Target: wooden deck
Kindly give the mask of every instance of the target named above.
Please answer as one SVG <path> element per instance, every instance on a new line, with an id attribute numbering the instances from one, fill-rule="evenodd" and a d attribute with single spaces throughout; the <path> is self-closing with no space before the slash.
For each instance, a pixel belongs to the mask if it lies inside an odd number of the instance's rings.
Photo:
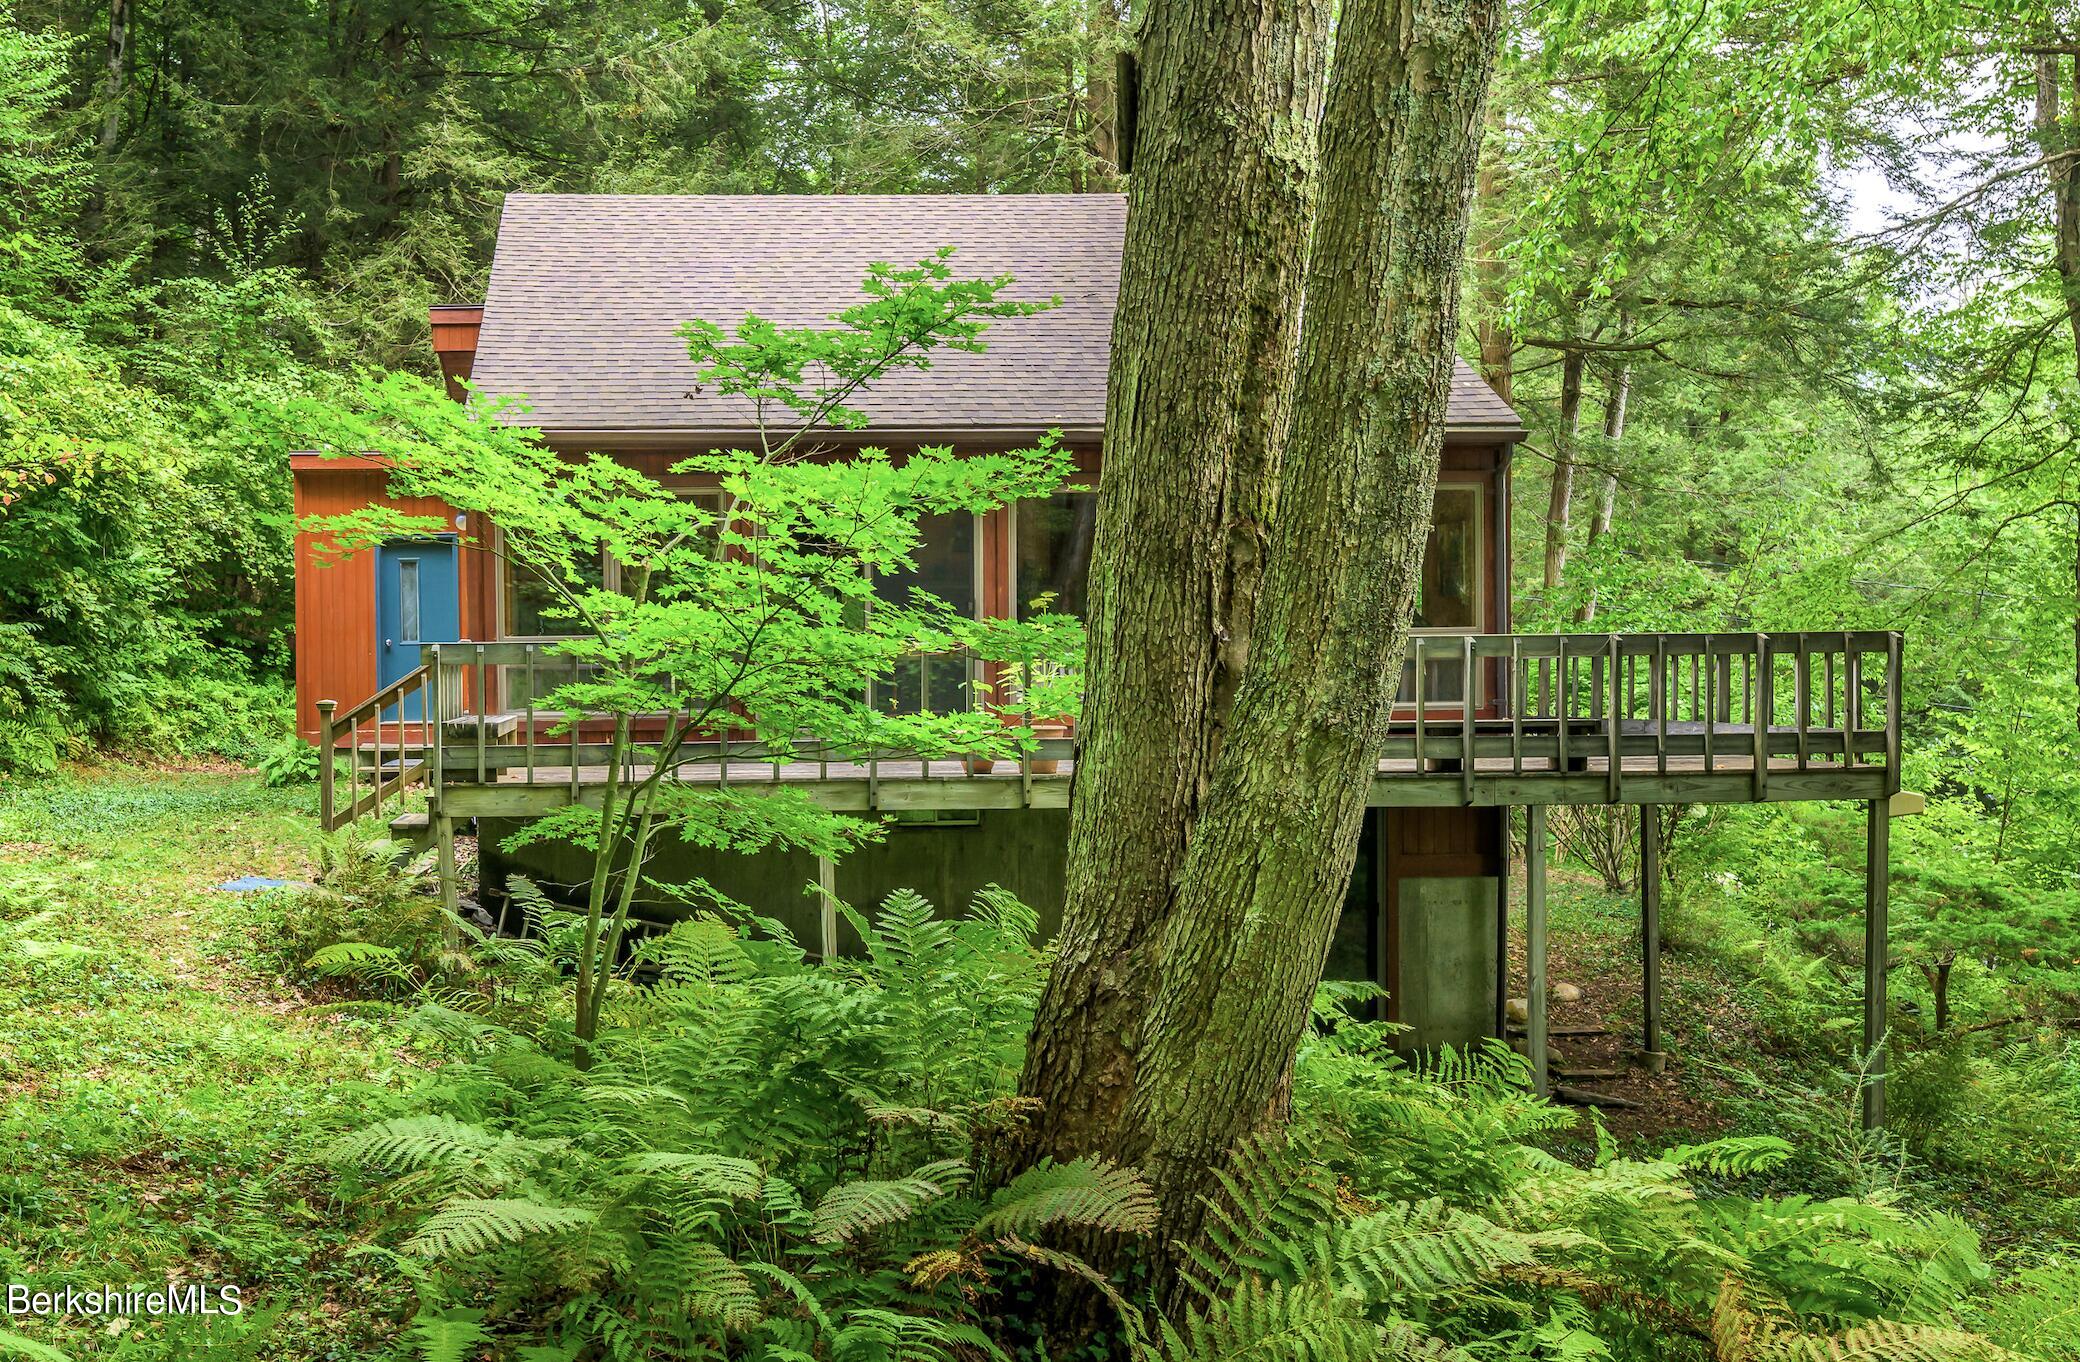
<path id="1" fill-rule="evenodd" d="M 1898 791 L 1902 639 L 1888 632 L 1778 634 L 1435 636 L 1417 637 L 1374 781 L 1371 804 L 1398 807 L 1716 803 L 1887 798 Z M 611 752 L 594 737 L 559 732 L 562 715 L 496 706 L 499 671 L 524 667 L 529 681 L 553 682 L 560 660 L 542 644 L 429 644 L 421 668 L 340 717 L 321 705 L 334 747 L 354 751 L 343 799 L 327 779 L 322 795 L 328 827 L 382 808 L 418 782 L 436 783 L 446 817 L 528 816 L 599 799 Z M 688 742 L 671 778 L 693 784 L 781 784 L 804 790 L 829 808 L 856 811 L 1064 808 L 1070 799 L 1076 747 L 1069 739 L 1048 739 L 1024 759 L 977 773 L 960 760 L 832 752 L 808 740 L 774 753 L 750 743 Z"/>
<path id="2" fill-rule="evenodd" d="M 1379 807 L 1500 806 L 1543 804 L 1757 803 L 1752 757 L 1720 757 L 1708 772 L 1703 756 L 1621 758 L 1619 799 L 1611 799 L 1608 757 L 1584 758 L 1574 770 L 1530 769 L 1519 772 L 1509 758 L 1477 758 L 1470 789 L 1461 771 L 1418 770 L 1413 760 L 1380 760 L 1369 803 Z M 871 763 L 846 761 L 767 763 L 732 761 L 726 777 L 721 762 L 705 760 L 681 764 L 670 777 L 684 784 L 744 787 L 779 784 L 804 790 L 825 807 L 847 811 L 962 810 L 1068 807 L 1074 762 L 1062 759 L 1056 772 L 1027 774 L 1003 763 L 989 773 L 970 773 L 961 762 L 890 759 Z M 596 804 L 608 776 L 603 764 L 572 769 L 567 766 L 536 766 L 532 773 L 508 768 L 487 782 L 453 781 L 444 785 L 444 805 L 454 817 L 537 815 L 572 802 Z M 1763 800 L 1872 799 L 1890 794 L 1884 766 L 1802 766 L 1795 757 L 1775 757 L 1768 762 Z M 626 774 L 640 780 L 655 768 L 638 765 Z"/>

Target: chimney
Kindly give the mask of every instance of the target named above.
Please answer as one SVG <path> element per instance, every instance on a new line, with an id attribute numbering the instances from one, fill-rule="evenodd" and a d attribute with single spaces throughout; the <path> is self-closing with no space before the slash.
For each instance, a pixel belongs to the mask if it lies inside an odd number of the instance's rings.
<path id="1" fill-rule="evenodd" d="M 430 308 L 432 344 L 437 355 L 450 397 L 460 402 L 466 395 L 460 381 L 470 378 L 483 312 L 482 304 L 472 305 L 437 305 Z"/>

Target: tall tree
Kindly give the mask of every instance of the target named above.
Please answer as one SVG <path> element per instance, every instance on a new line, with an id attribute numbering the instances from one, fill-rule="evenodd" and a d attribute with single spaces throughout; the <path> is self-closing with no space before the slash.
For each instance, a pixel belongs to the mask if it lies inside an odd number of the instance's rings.
<path id="1" fill-rule="evenodd" d="M 1156 1184 L 1167 1234 L 1188 1241 L 1197 1234 L 1205 1196 L 1242 1139 L 1282 1119 L 1288 1073 L 1345 895 L 1408 630 L 1430 514 L 1454 353 L 1461 268 L 1489 80 L 1504 15 L 1501 0 L 1355 0 L 1343 8 L 1322 138 L 1322 195 L 1308 272 L 1294 411 L 1253 653 L 1180 878 L 1177 908 L 1164 935 L 1162 983 L 1148 1022 L 1148 1044 L 1119 1146 Z"/>
<path id="2" fill-rule="evenodd" d="M 1359 1 L 1343 7 L 1323 129 L 1323 189 L 1304 286 L 1304 328 L 1296 359 L 1280 354 L 1262 381 L 1292 384 L 1294 396 L 1266 570 L 1231 720 L 1206 706 L 1197 728 L 1125 724 L 1118 708 L 1093 712 L 1073 815 L 1072 858 L 1116 859 L 1121 848 L 1183 847 L 1159 943 L 1112 932 L 1089 896 L 1072 899 L 1064 931 L 1080 974 L 1094 955 L 1135 965 L 1123 982 L 1150 995 L 1119 998 L 1110 1010 L 1137 1022 L 1130 1072 L 1060 1065 L 1081 1055 L 1061 1039 L 1090 1033 L 1090 1011 L 1043 1010 L 1037 1023 L 1027 1090 L 1082 1117 L 1088 1144 L 1141 1164 L 1160 1192 L 1163 1244 L 1193 1239 L 1208 1194 L 1246 1136 L 1279 1122 L 1288 1071 L 1342 902 L 1406 631 L 1430 508 L 1451 366 L 1468 210 L 1502 8 L 1498 0 Z M 1108 479 L 1099 579 L 1136 597 L 1116 602 L 1096 632 L 1118 631 L 1124 610 L 1149 611 L 1180 537 L 1205 537 L 1229 524 L 1192 485 L 1145 486 L 1124 497 Z M 1202 656 L 1121 650 L 1116 633 L 1090 660 L 1094 689 L 1204 687 L 1211 670 Z M 1087 781 L 1115 782 L 1123 772 L 1195 769 L 1211 773 L 1195 817 L 1183 800 L 1132 807 L 1089 802 Z M 1161 337 L 1124 330 L 1116 341 L 1115 380 L 1140 376 Z M 1172 137 L 1197 128 L 1209 111 L 1184 101 L 1143 110 Z M 1159 250 L 1128 261 L 1128 280 L 1165 257 Z M 1105 1125 L 1123 1085 L 1130 1097 L 1114 1128 Z M 1202 181 L 1201 201 L 1224 193 Z"/>
<path id="3" fill-rule="evenodd" d="M 1154 990 L 1155 951 L 1174 906 L 1175 882 L 1254 634 L 1254 605 L 1289 412 L 1291 362 L 1314 193 L 1314 141 L 1322 93 L 1329 12 L 1327 0 L 1185 0 L 1152 6 L 1140 31 L 1139 129 L 1112 349 L 1104 475 L 1090 585 L 1088 682 L 1070 838 L 1065 922 L 1025 1069 L 1024 1090 L 1044 1103 L 1035 1131 L 1036 1152 L 1061 1157 L 1108 1144 L 1133 1080 L 1144 1009 Z"/>

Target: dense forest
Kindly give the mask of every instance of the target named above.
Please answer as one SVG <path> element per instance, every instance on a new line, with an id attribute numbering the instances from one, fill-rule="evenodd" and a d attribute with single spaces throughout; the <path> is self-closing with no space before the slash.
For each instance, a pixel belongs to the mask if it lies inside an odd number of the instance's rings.
<path id="1" fill-rule="evenodd" d="M 1144 48 L 1140 142 L 1207 237 L 1163 257 L 1181 275 L 1237 256 L 1212 227 L 1255 203 L 1193 199 L 1191 176 L 1288 174 L 1286 120 L 1337 119 L 1361 101 L 1219 106 L 1236 73 L 1155 56 L 1164 24 L 1291 23 L 1318 60 L 1401 69 L 1363 6 L 1006 0 L 756 2 L 0 0 L 0 1012 L 0 1276 L 48 1287 L 239 1279 L 255 1309 L 212 1321 L 0 1320 L 0 1357 L 849 1358 L 2069 1358 L 2080 1355 L 2080 176 L 2080 14 L 2048 4 L 1564 0 L 1506 5 L 1493 57 L 1456 66 L 1469 216 L 1418 241 L 1375 293 L 1447 283 L 1451 304 L 1425 313 L 1531 427 L 1512 468 L 1515 628 L 1529 632 L 1905 630 L 1904 781 L 1928 809 L 1893 826 L 1889 1128 L 1859 1129 L 1862 854 L 1858 817 L 1829 804 L 1691 807 L 1667 821 L 1668 1112 L 1584 1114 L 1531 1098 L 1503 1046 L 1412 1067 L 1330 987 L 1253 1087 L 1194 1032 L 1175 1056 L 1180 1083 L 1292 1114 L 1282 1139 L 1239 1128 L 1189 1177 L 1199 1114 L 1079 1159 L 1083 1129 L 1014 1134 L 1063 1010 L 1029 911 L 1003 896 L 950 923 L 912 895 L 856 917 L 866 956 L 837 966 L 707 917 L 634 947 L 624 983 L 605 852 L 589 919 L 543 903 L 534 939 L 456 930 L 425 878 L 362 831 L 313 841 L 313 750 L 290 732 L 294 534 L 287 451 L 407 432 L 443 463 L 424 484 L 460 497 L 526 456 L 438 427 L 427 306 L 481 298 L 505 193 L 1108 193 L 1124 189 L 1117 55 Z M 1560 809 L 1556 952 L 1593 993 L 1628 950 L 1642 856 L 1629 814 Z M 1403 468 L 1325 497 L 1348 373 L 1319 345 L 1295 360 L 1288 518 L 1373 506 L 1391 528 Z M 1220 297 L 1296 296 L 1356 354 L 1388 329 L 1325 276 L 1343 239 L 1298 219 L 1266 226 Z M 1049 460 L 936 473 L 933 508 L 1041 491 L 1064 470 Z M 265 865 L 321 887 L 179 922 L 201 883 Z M 804 595 L 834 592 L 822 539 L 759 539 Z M 1323 221 L 1370 220 L 1333 156 L 1324 146 Z M 278 987 L 305 1031 L 218 1009 Z M 1180 329 L 1160 352 L 1195 387 L 1209 349 Z M 718 340 L 693 361 L 748 383 L 761 364 Z M 1209 914 L 1199 861 L 1148 870 Z M 176 995 L 198 1041 L 162 1035 L 155 1011 Z M 777 502 L 820 494 L 717 465 Z M 1201 824 L 1201 859 L 1260 824 Z M 980 648 L 956 623 L 919 616 L 903 626 Z M 1453 94 L 1417 78 L 1373 109 Z M 840 837 L 795 810 L 781 840 Z M 596 544 L 596 521 L 544 529 Z"/>

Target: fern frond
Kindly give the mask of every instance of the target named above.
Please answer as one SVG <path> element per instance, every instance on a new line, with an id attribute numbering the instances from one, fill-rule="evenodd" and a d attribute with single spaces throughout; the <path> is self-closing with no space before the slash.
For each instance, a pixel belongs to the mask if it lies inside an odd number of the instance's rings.
<path id="1" fill-rule="evenodd" d="M 1349 1290 L 1370 1303 L 1397 1304 L 1419 1302 L 1486 1280 L 1505 1266 L 1532 1264 L 1541 1241 L 1535 1236 L 1505 1230 L 1475 1215 L 1456 1211 L 1435 1200 L 1392 1205 L 1322 1233 L 1318 1253 Z"/>
<path id="2" fill-rule="evenodd" d="M 1723 1138 L 1696 1145 L 1677 1146 L 1666 1151 L 1662 1158 L 1680 1168 L 1703 1170 L 1717 1176 L 1741 1176 L 1776 1168 L 1796 1152 L 1789 1142 L 1770 1134 Z"/>
<path id="3" fill-rule="evenodd" d="M 681 1299 L 685 1309 L 693 1318 L 713 1320 L 731 1329 L 749 1328 L 762 1317 L 758 1296 L 745 1272 L 716 1244 L 694 1240 L 678 1246 L 675 1263 L 683 1284 Z"/>
<path id="4" fill-rule="evenodd" d="M 1803 1331 L 1784 1311 L 1751 1308 L 1739 1283 L 1729 1276 L 1722 1284 L 1709 1329 L 1714 1362 L 2030 1362 L 2027 1358 L 1980 1336 L 1949 1327 L 1877 1320 L 1834 1335 Z"/>
<path id="5" fill-rule="evenodd" d="M 485 1190 L 507 1185 L 544 1155 L 566 1146 L 561 1139 L 528 1139 L 486 1130 L 441 1114 L 389 1119 L 340 1138 L 327 1150 L 327 1160 L 337 1165 L 395 1173 L 426 1171 L 440 1174 L 437 1185 L 445 1190 Z"/>
<path id="6" fill-rule="evenodd" d="M 759 1197 L 765 1186 L 765 1175 L 757 1164 L 745 1159 L 710 1154 L 663 1151 L 651 1151 L 632 1157 L 624 1165 L 632 1172 L 663 1178 L 688 1185 L 696 1190 L 731 1200 Z"/>
<path id="7" fill-rule="evenodd" d="M 1163 1321 L 1157 1353 L 1163 1362 L 1373 1362 L 1382 1336 L 1358 1303 L 1336 1292 L 1329 1283 L 1318 1278 L 1293 1284 L 1250 1277 L 1239 1282 L 1230 1294 L 1204 1307 L 1188 1310 L 1181 1326 Z"/>
<path id="8" fill-rule="evenodd" d="M 846 1242 L 860 1233 L 908 1218 L 927 1203 L 943 1195 L 966 1178 L 968 1171 L 964 1163 L 950 1160 L 926 1165 L 904 1179 L 855 1181 L 832 1189 L 818 1204 L 813 1214 L 813 1237 L 822 1243 Z"/>
<path id="9" fill-rule="evenodd" d="M 485 1312 L 479 1309 L 450 1309 L 436 1314 L 422 1312 L 413 1319 L 410 1337 L 421 1362 L 463 1362 L 476 1349 L 492 1341 L 492 1336 L 482 1323 Z"/>
<path id="10" fill-rule="evenodd" d="M 1254 1141 L 1237 1154 L 1235 1172 L 1216 1172 L 1225 1196 L 1210 1204 L 1205 1247 L 1188 1251 L 1198 1275 L 1190 1280 L 1202 1296 L 1213 1297 L 1222 1286 L 1250 1272 L 1291 1283 L 1304 1271 L 1305 1248 L 1320 1227 L 1340 1218 L 1336 1180 L 1328 1170 L 1285 1145 Z"/>
<path id="11" fill-rule="evenodd" d="M 537 1235 L 562 1233 L 593 1222 L 595 1213 L 577 1207 L 557 1206 L 524 1199 L 471 1199 L 451 1201 L 430 1217 L 404 1245 L 406 1251 L 422 1257 L 441 1259 L 481 1252 Z"/>
<path id="12" fill-rule="evenodd" d="M 393 948 L 361 941 L 340 941 L 322 948 L 305 960 L 305 967 L 327 977 L 375 978 L 410 980 L 413 976 L 411 969 L 400 952 Z"/>
<path id="13" fill-rule="evenodd" d="M 1157 1208 L 1151 1189 L 1136 1171 L 1086 1156 L 1062 1165 L 1047 1159 L 1020 1174 L 995 1194 L 987 1211 L 973 1225 L 975 1237 L 1009 1236 L 1030 1237 L 1049 1226 L 1068 1225 L 1116 1233 L 1144 1233 L 1154 1227 Z"/>

